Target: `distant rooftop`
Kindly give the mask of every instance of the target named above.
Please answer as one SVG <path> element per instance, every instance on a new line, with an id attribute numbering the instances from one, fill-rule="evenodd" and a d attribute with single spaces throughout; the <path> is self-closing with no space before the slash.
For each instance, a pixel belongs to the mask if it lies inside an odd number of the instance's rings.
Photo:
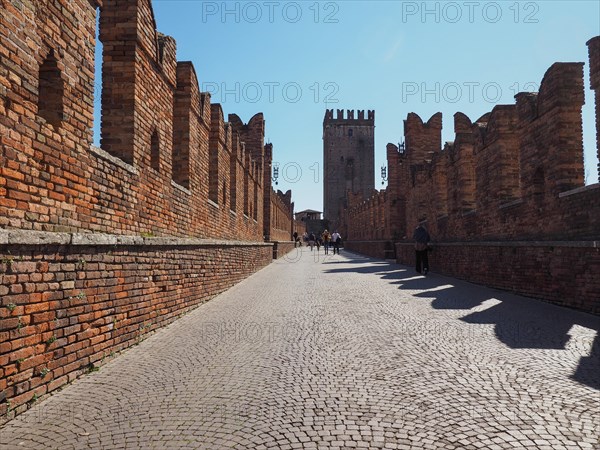
<path id="1" fill-rule="evenodd" d="M 320 214 L 323 212 L 314 210 L 308 209 L 306 210 L 300 211 L 295 214 Z"/>

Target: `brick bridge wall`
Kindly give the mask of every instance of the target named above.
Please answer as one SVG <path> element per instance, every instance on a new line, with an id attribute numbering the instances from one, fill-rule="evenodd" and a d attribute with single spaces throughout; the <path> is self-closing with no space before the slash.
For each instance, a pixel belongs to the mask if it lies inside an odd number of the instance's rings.
<path id="1" fill-rule="evenodd" d="M 39 396 L 57 388 L 109 354 L 134 344 L 143 334 L 165 324 L 271 262 L 274 244 L 264 244 L 265 234 L 290 236 L 293 213 L 290 195 L 273 194 L 270 176 L 272 148 L 264 144 L 265 122 L 261 112 L 245 123 L 234 113 L 225 118 L 220 104 L 211 104 L 209 93 L 201 93 L 193 63 L 176 61 L 176 41 L 157 32 L 151 0 L 38 0 L 34 2 L 0 1 L 0 415 L 6 420 L 8 410 L 20 412 Z M 97 8 L 100 8 L 100 39 L 103 43 L 101 149 L 92 146 Z"/>
<path id="2" fill-rule="evenodd" d="M 600 268 L 600 242 L 573 241 L 527 241 L 525 242 L 491 242 L 435 243 L 429 257 L 430 266 L 433 271 L 473 282 L 506 290 L 527 296 L 546 300 L 556 304 L 586 311 L 600 316 L 600 278 L 597 273 Z M 397 258 L 400 263 L 413 266 L 415 257 L 414 244 L 396 243 Z"/>
<path id="3" fill-rule="evenodd" d="M 39 398 L 98 366 L 108 357 L 139 342 L 149 333 L 172 322 L 185 313 L 270 263 L 272 259 L 272 244 L 173 238 L 147 238 L 117 235 L 36 232 L 20 231 L 0 231 L 0 296 L 2 300 L 0 311 L 0 423 L 25 410 Z"/>
<path id="4" fill-rule="evenodd" d="M 442 113 L 437 113 L 425 123 L 412 112 L 404 122 L 406 148 L 401 150 L 388 143 L 388 188 L 366 200 L 357 196 L 351 197 L 346 214 L 347 248 L 358 250 L 368 248 L 371 255 L 385 257 L 380 251 L 395 242 L 399 262 L 413 265 L 414 252 L 410 244 L 412 229 L 422 220 L 441 249 L 434 254 L 434 270 L 598 313 L 599 285 L 589 280 L 600 268 L 600 250 L 596 241 L 600 239 L 600 185 L 584 186 L 584 175 L 581 108 L 584 100 L 583 63 L 556 63 L 549 68 L 542 81 L 539 93 L 519 93 L 515 105 L 500 105 L 474 122 L 460 112 L 454 115 L 455 140 L 441 148 Z M 591 87 L 595 92 L 597 119 L 600 106 L 600 36 L 589 41 Z M 524 250 L 523 240 L 537 243 Z M 469 245 L 449 246 L 451 242 L 468 242 Z M 572 289 L 572 280 L 578 280 L 578 288 Z M 565 289 L 555 288 L 559 279 Z M 387 245 L 374 244 L 383 240 Z"/>
<path id="5" fill-rule="evenodd" d="M 270 219 L 271 226 L 270 233 L 268 237 L 269 241 L 274 242 L 273 253 L 273 258 L 278 259 L 288 254 L 295 248 L 295 244 L 293 240 L 294 224 L 295 220 L 293 218 L 294 203 L 291 200 L 291 192 L 289 189 L 285 194 L 279 190 L 276 193 L 273 189 L 271 198 Z"/>

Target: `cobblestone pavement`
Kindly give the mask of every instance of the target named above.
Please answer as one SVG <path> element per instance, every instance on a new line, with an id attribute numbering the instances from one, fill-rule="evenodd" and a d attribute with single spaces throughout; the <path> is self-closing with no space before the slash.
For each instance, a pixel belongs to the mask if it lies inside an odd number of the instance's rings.
<path id="1" fill-rule="evenodd" d="M 418 276 L 408 267 L 346 253 L 325 258 L 305 249 L 302 254 L 291 253 L 163 330 L 8 423 L 0 432 L 1 449 L 82 448 L 311 449 L 374 448 L 399 449 L 600 449 L 599 318 L 466 283 L 432 273 L 426 277 Z"/>

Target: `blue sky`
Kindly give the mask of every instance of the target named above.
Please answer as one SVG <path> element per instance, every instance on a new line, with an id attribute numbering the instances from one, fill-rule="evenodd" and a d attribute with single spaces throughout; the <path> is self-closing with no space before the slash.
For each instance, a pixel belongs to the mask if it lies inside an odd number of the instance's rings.
<path id="1" fill-rule="evenodd" d="M 181 0 L 153 0 L 158 30 L 177 39 L 178 59 L 193 61 L 203 90 L 212 92 L 212 101 L 222 104 L 225 114 L 236 113 L 246 122 L 257 112 L 264 112 L 266 122 L 266 139 L 274 145 L 274 159 L 280 166 L 279 190 L 292 189 L 297 211 L 309 208 L 322 211 L 322 123 L 325 109 L 374 109 L 376 113 L 375 153 L 376 189 L 381 188 L 380 166 L 385 165 L 385 147 L 388 142 L 398 143 L 403 138 L 403 121 L 409 112 L 416 112 L 425 120 L 438 111 L 443 112 L 443 141 L 453 140 L 453 114 L 459 110 L 474 120 L 491 110 L 495 104 L 512 104 L 517 91 L 536 91 L 546 70 L 555 62 L 585 62 L 586 104 L 584 108 L 584 144 L 588 185 L 597 181 L 593 97 L 589 87 L 588 61 L 586 41 L 600 33 L 600 2 L 594 1 L 491 1 L 424 2 L 400 1 L 293 1 L 236 2 Z"/>

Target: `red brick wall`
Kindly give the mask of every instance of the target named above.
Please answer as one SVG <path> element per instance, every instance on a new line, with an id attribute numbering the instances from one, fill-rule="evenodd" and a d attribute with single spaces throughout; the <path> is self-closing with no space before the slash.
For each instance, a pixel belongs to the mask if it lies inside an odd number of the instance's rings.
<path id="1" fill-rule="evenodd" d="M 376 258 L 383 259 L 395 259 L 395 245 L 391 240 L 387 241 L 377 240 L 369 240 L 365 241 L 361 240 L 353 240 L 351 241 L 344 241 L 343 246 L 344 250 L 348 250 Z"/>
<path id="2" fill-rule="evenodd" d="M 600 36 L 596 36 L 587 42 L 590 62 L 590 88 L 594 91 L 596 119 L 596 140 L 598 159 L 600 160 Z M 600 161 L 598 165 L 598 175 L 600 176 Z"/>
<path id="3" fill-rule="evenodd" d="M 147 238 L 107 235 L 48 233 L 33 236 L 29 231 L 0 232 L 0 413 L 5 419 L 8 408 L 22 412 L 35 394 L 39 397 L 70 381 L 111 354 L 135 344 L 148 333 L 168 323 L 270 263 L 273 257 L 271 244 L 248 244 L 166 238 Z"/>
<path id="4" fill-rule="evenodd" d="M 306 222 L 299 220 L 295 220 L 294 218 L 293 223 L 293 231 L 297 232 L 299 237 L 301 237 L 306 231 L 307 233 L 307 226 Z"/>
<path id="5" fill-rule="evenodd" d="M 273 259 L 277 259 L 281 258 L 285 256 L 289 253 L 294 250 L 295 246 L 293 241 L 278 241 L 273 243 Z M 292 255 L 292 259 L 296 256 Z"/>
<path id="6" fill-rule="evenodd" d="M 418 221 L 425 219 L 432 234 L 442 240 L 513 239 L 525 237 L 552 239 L 559 238 L 586 238 L 597 235 L 600 225 L 600 211 L 595 209 L 578 212 L 577 196 L 560 197 L 561 194 L 584 186 L 581 108 L 583 101 L 583 75 L 581 63 L 556 63 L 548 70 L 542 82 L 539 94 L 518 94 L 516 106 L 499 105 L 473 123 L 462 113 L 455 114 L 455 140 L 440 149 L 441 127 L 439 114 L 435 115 L 425 124 L 412 112 L 405 122 L 406 151 L 402 154 L 388 150 L 390 181 L 388 192 L 402 204 L 402 196 L 406 196 L 404 229 L 408 235 Z"/>
<path id="7" fill-rule="evenodd" d="M 600 249 L 595 242 L 509 242 L 435 243 L 433 251 L 429 255 L 430 271 L 448 275 L 481 284 L 514 292 L 520 294 L 546 300 L 556 304 L 578 309 L 595 314 L 600 314 Z M 413 267 L 415 263 L 414 244 L 396 244 L 397 259 L 399 263 Z"/>
<path id="8" fill-rule="evenodd" d="M 3 81 L 0 88 L 0 193 L 0 226 L 31 228 L 36 224 L 55 222 L 57 227 L 76 225 L 79 214 L 85 214 L 90 208 L 86 183 L 88 175 L 84 167 L 77 164 L 83 150 L 91 144 L 94 75 L 93 64 L 84 64 L 83 61 L 94 61 L 95 12 L 87 0 L 74 0 L 64 11 L 60 2 L 2 2 L 0 9 L 0 74 Z M 60 71 L 55 84 L 64 94 L 61 107 L 63 111 L 60 130 L 38 113 L 40 82 L 40 72 L 45 60 L 55 58 Z M 74 34 L 60 33 L 63 25 L 78 31 Z"/>
<path id="9" fill-rule="evenodd" d="M 390 221 L 390 213 L 392 206 L 388 198 L 387 191 L 383 190 L 376 193 L 364 201 L 362 195 L 348 192 L 348 205 L 347 214 L 344 219 L 344 233 L 343 238 L 347 240 L 370 240 L 385 239 L 391 236 Z"/>
<path id="10" fill-rule="evenodd" d="M 270 226 L 269 231 L 269 241 L 289 241 L 292 239 L 293 229 L 292 219 L 293 215 L 293 204 L 291 201 L 291 192 L 289 189 L 285 194 L 279 190 L 276 192 L 273 190 L 269 199 L 270 203 L 269 222 Z"/>
<path id="11" fill-rule="evenodd" d="M 174 40 L 157 32 L 150 0 L 106 0 L 100 14 L 100 38 L 104 45 L 101 138 L 102 151 L 90 150 L 93 119 L 94 60 L 96 11 L 87 0 L 66 3 L 61 0 L 41 0 L 16 8 L 9 3 L 2 3 L 3 26 L 0 32 L 0 46 L 8 57 L 0 59 L 0 71 L 8 82 L 0 90 L 0 156 L 2 163 L 0 210 L 0 227 L 71 232 L 86 230 L 122 234 L 170 235 L 250 240 L 262 240 L 264 235 L 264 196 L 271 191 L 270 177 L 264 179 L 264 118 L 259 112 L 245 125 L 235 114 L 229 117 L 231 124 L 224 122 L 220 104 L 210 104 L 210 96 L 199 91 L 197 79 L 192 63 L 176 61 L 176 45 Z M 39 89 L 50 83 L 39 80 L 48 77 L 65 93 L 62 100 L 63 122 L 45 118 L 45 104 L 38 105 Z M 59 33 L 60 27 L 50 25 L 70 22 L 76 33 Z M 15 46 L 20 41 L 32 54 L 18 53 Z M 208 180 L 214 180 L 211 192 Z"/>
<path id="12" fill-rule="evenodd" d="M 368 239 L 398 239 L 399 233 L 394 236 L 393 231 L 403 231 L 409 240 L 412 230 L 419 221 L 426 220 L 429 231 L 436 240 L 526 239 L 595 239 L 600 237 L 600 195 L 597 189 L 584 189 L 581 108 L 583 104 L 583 78 L 582 63 L 556 63 L 544 75 L 539 94 L 518 93 L 516 106 L 500 105 L 473 123 L 462 113 L 455 114 L 456 139 L 442 149 L 438 146 L 441 138 L 441 118 L 438 112 L 425 124 L 412 112 L 405 122 L 406 150 L 401 154 L 388 145 L 388 161 L 390 181 L 385 194 L 397 203 L 382 210 L 377 200 L 382 198 L 381 193 L 365 200 L 351 197 L 347 223 L 349 238 Z M 381 237 L 372 231 L 383 226 L 386 234 Z M 382 214 L 391 219 L 382 226 Z M 405 222 L 401 225 L 395 224 L 400 220 Z"/>

